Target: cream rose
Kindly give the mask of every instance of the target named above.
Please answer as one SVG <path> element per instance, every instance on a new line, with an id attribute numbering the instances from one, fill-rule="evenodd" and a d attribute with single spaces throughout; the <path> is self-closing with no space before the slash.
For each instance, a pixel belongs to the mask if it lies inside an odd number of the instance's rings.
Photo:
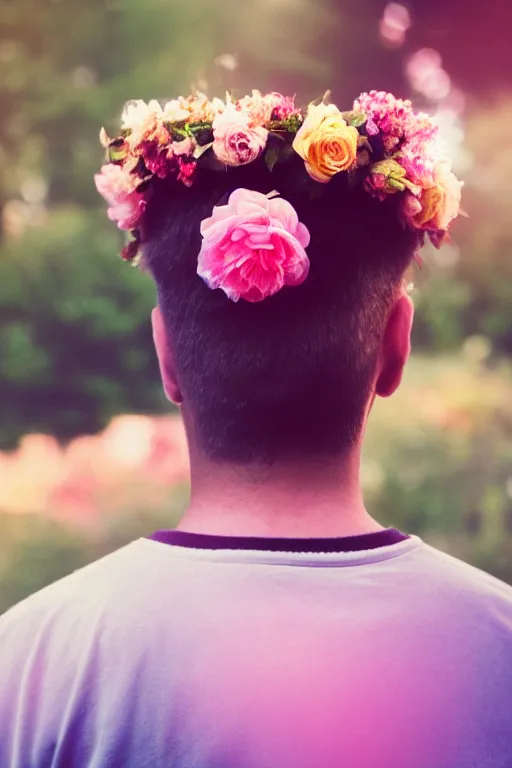
<path id="1" fill-rule="evenodd" d="M 180 122 L 190 119 L 190 111 L 184 99 L 179 98 L 168 101 L 164 106 L 162 117 L 163 120 L 171 123 L 176 122 Z"/>
<path id="2" fill-rule="evenodd" d="M 148 103 L 141 100 L 127 102 L 124 108 L 122 116 L 122 129 L 131 131 L 126 141 L 132 149 L 138 146 L 141 142 L 159 131 L 161 127 L 162 109 L 160 105 L 156 100 L 152 100 Z"/>
<path id="3" fill-rule="evenodd" d="M 270 121 L 273 107 L 272 103 L 268 98 L 263 96 L 259 90 L 253 90 L 251 96 L 246 96 L 239 100 L 238 104 L 238 108 L 249 115 L 253 125 L 265 126 Z"/>
<path id="4" fill-rule="evenodd" d="M 341 113 L 335 105 L 322 103 L 318 105 L 310 105 L 307 116 L 302 126 L 297 133 L 293 142 L 293 148 L 305 161 L 307 171 L 314 180 L 325 183 L 338 173 L 347 170 L 354 165 L 356 159 L 358 139 L 358 130 L 354 127 L 348 126 Z"/>

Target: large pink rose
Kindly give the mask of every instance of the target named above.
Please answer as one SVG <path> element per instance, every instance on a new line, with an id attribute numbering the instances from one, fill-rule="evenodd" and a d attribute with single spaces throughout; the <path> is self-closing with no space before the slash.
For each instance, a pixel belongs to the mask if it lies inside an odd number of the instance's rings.
<path id="1" fill-rule="evenodd" d="M 212 216 L 201 223 L 203 242 L 199 255 L 197 272 L 211 289 L 221 288 L 231 300 L 236 302 L 241 298 L 251 302 L 256 302 L 274 294 L 284 286 L 297 286 L 305 280 L 309 271 L 309 260 L 305 251 L 310 241 L 310 235 L 305 225 L 299 222 L 296 211 L 288 201 L 278 197 L 270 197 L 257 192 L 238 188 L 231 194 L 227 205 L 215 207 Z"/>
<path id="2" fill-rule="evenodd" d="M 239 111 L 232 105 L 228 105 L 224 112 L 217 114 L 213 122 L 213 129 L 214 137 L 213 150 L 216 156 L 225 164 L 231 166 L 245 165 L 255 160 L 266 146 L 268 130 L 258 125 L 254 125 L 248 113 Z"/>
<path id="3" fill-rule="evenodd" d="M 131 230 L 136 228 L 145 209 L 146 202 L 142 194 L 137 191 L 135 185 L 141 181 L 131 174 L 128 168 L 109 163 L 102 166 L 101 172 L 94 177 L 98 192 L 102 195 L 109 205 L 108 212 L 109 219 L 116 222 L 119 228 L 123 230 Z"/>

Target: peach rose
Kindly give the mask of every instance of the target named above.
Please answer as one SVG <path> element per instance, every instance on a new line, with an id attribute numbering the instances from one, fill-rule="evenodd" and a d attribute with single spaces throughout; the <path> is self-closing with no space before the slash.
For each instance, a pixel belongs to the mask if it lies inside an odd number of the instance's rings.
<path id="1" fill-rule="evenodd" d="M 404 213 L 407 223 L 414 228 L 423 230 L 446 231 L 452 221 L 459 214 L 462 184 L 451 170 L 450 165 L 446 160 L 437 164 L 434 171 L 434 184 L 422 190 L 418 196 L 407 194 L 404 204 Z"/>
<path id="2" fill-rule="evenodd" d="M 213 151 L 219 160 L 229 166 L 238 166 L 247 164 L 255 160 L 261 153 L 267 144 L 268 130 L 260 126 L 253 125 L 250 116 L 246 113 L 238 111 L 233 104 L 229 104 L 224 112 L 217 114 L 213 122 L 213 130 L 214 136 Z"/>
<path id="3" fill-rule="evenodd" d="M 293 148 L 305 161 L 307 171 L 312 178 L 319 182 L 326 183 L 336 174 L 353 166 L 356 160 L 358 137 L 358 132 L 355 127 L 347 125 L 336 105 L 322 103 L 318 105 L 310 104 L 307 116 L 302 126 L 297 133 L 293 142 Z"/>

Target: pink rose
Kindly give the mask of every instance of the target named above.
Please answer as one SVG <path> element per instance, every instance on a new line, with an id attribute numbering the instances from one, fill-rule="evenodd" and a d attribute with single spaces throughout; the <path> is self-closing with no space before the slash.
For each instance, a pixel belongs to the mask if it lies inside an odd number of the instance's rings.
<path id="1" fill-rule="evenodd" d="M 224 112 L 217 114 L 213 122 L 213 129 L 214 137 L 213 150 L 218 159 L 227 165 L 232 166 L 245 165 L 255 160 L 266 146 L 268 130 L 260 126 L 253 125 L 249 114 L 239 111 L 232 105 L 228 105 Z"/>
<path id="2" fill-rule="evenodd" d="M 230 196 L 227 205 L 214 207 L 212 216 L 201 223 L 203 242 L 199 255 L 197 272 L 211 289 L 221 288 L 231 300 L 236 302 L 241 298 L 251 302 L 256 302 L 274 294 L 286 285 L 293 286 L 299 285 L 306 279 L 309 269 L 309 260 L 305 251 L 310 241 L 310 235 L 305 225 L 299 222 L 296 211 L 288 201 L 245 189 L 237 189 Z"/>
<path id="3" fill-rule="evenodd" d="M 109 219 L 116 222 L 119 228 L 123 230 L 131 230 L 136 228 L 145 209 L 146 203 L 144 196 L 137 191 L 135 185 L 140 181 L 125 167 L 113 164 L 102 165 L 101 172 L 94 177 L 97 190 L 102 195 L 109 205 L 108 212 Z"/>

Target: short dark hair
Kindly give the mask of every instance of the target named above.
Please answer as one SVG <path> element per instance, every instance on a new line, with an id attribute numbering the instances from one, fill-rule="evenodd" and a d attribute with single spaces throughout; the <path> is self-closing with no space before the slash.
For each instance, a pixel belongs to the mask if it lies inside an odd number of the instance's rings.
<path id="1" fill-rule="evenodd" d="M 213 460 L 241 463 L 270 464 L 279 460 L 333 456 L 344 453 L 358 438 L 376 364 L 376 357 L 392 301 L 418 246 L 418 237 L 400 223 L 398 194 L 378 202 L 343 173 L 317 188 L 319 194 L 312 197 L 305 189 L 289 189 L 290 163 L 303 163 L 298 156 L 270 172 L 263 161 L 223 172 L 203 170 L 190 189 L 175 181 L 154 180 L 154 192 L 141 229 L 144 260 L 156 283 L 159 303 L 173 350 L 180 386 L 194 418 L 196 437 L 202 450 Z M 210 290 L 197 274 L 197 257 L 201 246 L 200 221 L 210 215 L 215 204 L 225 203 L 230 192 L 240 187 L 266 193 L 276 189 L 291 203 L 312 235 L 307 252 L 311 263 L 308 279 L 298 287 L 286 288 L 259 303 L 233 302 L 220 290 Z"/>

